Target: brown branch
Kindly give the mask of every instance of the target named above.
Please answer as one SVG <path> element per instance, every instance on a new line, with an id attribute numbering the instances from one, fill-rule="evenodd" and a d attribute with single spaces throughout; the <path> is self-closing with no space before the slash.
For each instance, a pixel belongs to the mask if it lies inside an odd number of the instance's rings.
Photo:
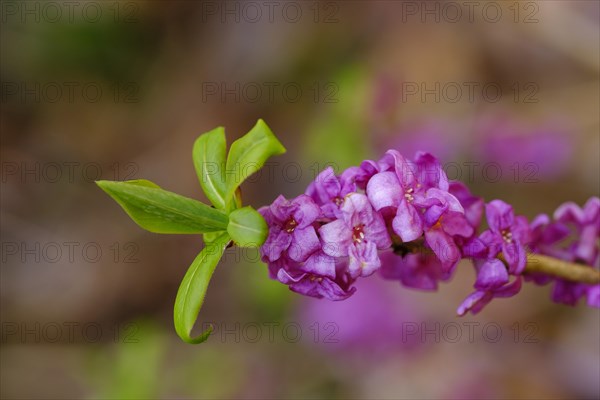
<path id="1" fill-rule="evenodd" d="M 570 262 L 544 255 L 535 253 L 528 253 L 527 258 L 527 263 L 523 274 L 540 273 L 559 278 L 573 282 L 589 284 L 600 284 L 600 270 L 594 268 L 588 265 Z M 401 256 L 411 253 L 433 254 L 432 250 L 424 246 L 423 238 L 415 241 L 406 243 L 394 243 L 393 248 L 395 253 Z M 506 262 L 501 253 L 498 258 L 504 262 Z"/>
<path id="2" fill-rule="evenodd" d="M 540 254 L 530 253 L 527 258 L 527 264 L 524 273 L 542 273 L 575 282 L 590 284 L 596 284 L 600 283 L 600 271 L 590 266 L 569 262 Z"/>

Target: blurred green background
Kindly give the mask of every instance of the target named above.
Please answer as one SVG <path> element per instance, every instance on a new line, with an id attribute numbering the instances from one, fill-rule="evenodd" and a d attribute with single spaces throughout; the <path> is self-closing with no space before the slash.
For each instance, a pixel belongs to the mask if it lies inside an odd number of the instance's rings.
<path id="1" fill-rule="evenodd" d="M 375 276 L 358 284 L 358 293 L 346 302 L 335 303 L 298 296 L 269 278 L 255 251 L 228 250 L 211 283 L 198 324 L 213 322 L 217 332 L 202 346 L 180 343 L 172 326 L 172 307 L 179 282 L 202 245 L 200 237 L 154 235 L 141 230 L 92 182 L 97 179 L 147 178 L 174 192 L 204 200 L 191 161 L 191 146 L 199 133 L 225 125 L 229 143 L 249 130 L 258 118 L 264 118 L 289 151 L 243 185 L 244 202 L 258 208 L 280 195 L 298 196 L 319 171 L 332 164 L 337 171 L 395 147 L 408 155 L 420 148 L 440 156 L 451 178 L 461 178 L 480 196 L 509 200 L 520 214 L 551 213 L 562 201 L 582 202 L 599 193 L 600 143 L 600 3 L 593 1 L 437 1 L 261 2 L 171 1 L 125 2 L 1 1 L 1 232 L 2 236 L 0 393 L 2 398 L 356 398 L 425 399 L 541 398 L 548 399 L 598 398 L 600 394 L 600 315 L 596 309 L 555 305 L 549 299 L 549 287 L 526 286 L 519 296 L 494 302 L 476 317 L 455 318 L 455 308 L 471 289 L 474 274 L 469 264 L 461 265 L 454 279 L 435 293 L 416 292 Z"/>

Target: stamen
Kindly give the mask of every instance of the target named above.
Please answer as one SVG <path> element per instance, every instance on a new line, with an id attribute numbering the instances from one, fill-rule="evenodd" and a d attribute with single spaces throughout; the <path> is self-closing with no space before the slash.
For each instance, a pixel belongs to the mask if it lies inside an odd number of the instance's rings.
<path id="1" fill-rule="evenodd" d="M 502 230 L 501 233 L 503 240 L 508 243 L 512 243 L 512 232 L 508 230 Z"/>
<path id="2" fill-rule="evenodd" d="M 284 229 L 287 233 L 292 233 L 295 229 L 298 224 L 295 220 L 294 218 L 290 218 L 285 224 Z"/>
<path id="3" fill-rule="evenodd" d="M 360 243 L 364 240 L 365 236 L 365 235 L 363 231 L 364 225 L 362 224 L 360 225 L 358 225 L 353 228 L 353 241 L 356 243 Z"/>

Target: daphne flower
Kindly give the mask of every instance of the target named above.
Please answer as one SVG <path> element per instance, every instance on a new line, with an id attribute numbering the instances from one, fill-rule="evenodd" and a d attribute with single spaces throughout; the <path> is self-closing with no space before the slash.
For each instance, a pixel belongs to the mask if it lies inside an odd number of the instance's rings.
<path id="1" fill-rule="evenodd" d="M 438 285 L 438 281 L 445 281 L 451 276 L 443 271 L 440 261 L 434 256 L 430 254 L 419 253 L 400 256 L 392 252 L 388 252 L 381 255 L 382 262 L 382 266 L 380 270 L 382 276 L 386 279 L 395 280 L 399 280 L 401 284 L 407 287 L 423 290 L 433 291 L 437 290 Z"/>
<path id="2" fill-rule="evenodd" d="M 295 292 L 312 297 L 321 298 L 326 298 L 330 300 L 344 300 L 353 294 L 356 289 L 350 287 L 353 281 L 341 271 L 337 271 L 335 259 L 319 251 L 314 253 L 303 263 L 297 263 L 290 260 L 282 262 L 283 258 L 274 263 L 277 269 L 276 275 L 276 279 L 289 286 L 289 289 Z"/>
<path id="3" fill-rule="evenodd" d="M 461 304 L 457 310 L 457 315 L 464 316 L 469 310 L 475 315 L 482 310 L 493 298 L 511 297 L 517 294 L 521 288 L 522 280 L 520 276 L 510 283 L 508 273 L 503 263 L 497 259 L 488 259 L 490 260 L 476 262 L 476 266 L 478 270 L 477 280 L 475 284 L 476 291 L 469 295 Z"/>
<path id="4" fill-rule="evenodd" d="M 263 207 L 259 211 L 265 219 L 269 227 L 269 234 L 261 249 L 264 261 L 270 262 L 278 260 L 284 252 L 288 252 L 291 259 L 295 261 L 304 261 L 313 253 L 320 248 L 320 243 L 314 228 L 312 225 L 320 214 L 320 209 L 309 196 L 301 195 L 290 201 L 286 200 L 283 196 L 278 196 L 270 207 Z"/>
<path id="5" fill-rule="evenodd" d="M 465 216 L 470 225 L 473 227 L 474 231 L 480 226 L 484 210 L 485 204 L 482 198 L 473 195 L 467 187 L 462 182 L 454 181 L 449 184 L 449 193 L 458 199 L 464 209 Z"/>
<path id="6" fill-rule="evenodd" d="M 365 160 L 358 166 L 353 166 L 346 169 L 341 175 L 340 179 L 345 182 L 355 184 L 359 188 L 365 190 L 367 183 L 371 177 L 382 170 L 382 166 L 377 162 L 370 160 Z"/>
<path id="7" fill-rule="evenodd" d="M 545 213 L 535 218 L 531 225 L 532 238 L 531 245 L 533 251 L 568 261 L 588 264 L 592 267 L 598 263 L 598 238 L 600 234 L 600 199 L 593 197 L 587 201 L 583 208 L 571 202 L 565 203 L 554 212 L 554 222 Z M 600 307 L 598 295 L 598 284 L 594 286 L 557 279 L 541 274 L 537 274 L 531 277 L 539 285 L 555 279 L 551 295 L 552 301 L 573 306 L 583 297 L 587 297 L 588 306 Z M 576 238 L 569 243 L 561 245 L 560 244 L 573 233 Z"/>
<path id="8" fill-rule="evenodd" d="M 578 234 L 578 240 L 574 243 L 573 252 L 576 261 L 581 261 L 589 265 L 594 265 L 598 263 L 598 238 L 600 234 L 600 199 L 597 197 L 591 197 L 582 208 L 571 202 L 566 203 L 562 205 L 554 212 L 554 219 L 565 224 L 569 223 L 574 225 Z"/>
<path id="9" fill-rule="evenodd" d="M 320 235 L 324 243 L 322 251 L 333 257 L 349 257 L 348 270 L 352 277 L 363 276 L 369 276 L 382 265 L 378 255 L 378 249 L 384 249 L 391 246 L 391 240 L 388 234 L 383 218 L 375 212 L 364 194 L 352 193 L 345 197 L 344 202 L 340 209 L 342 214 L 341 218 L 322 226 L 319 230 Z"/>
<path id="10" fill-rule="evenodd" d="M 311 197 L 321 208 L 322 216 L 326 218 L 337 218 L 340 214 L 339 208 L 343 202 L 344 196 L 352 192 L 356 191 L 356 185 L 347 178 L 338 178 L 334 173 L 333 168 L 329 167 L 320 173 L 312 183 L 308 187 L 305 194 Z"/>
<path id="11" fill-rule="evenodd" d="M 405 242 L 413 241 L 422 235 L 424 226 L 421 214 L 422 210 L 430 206 L 427 200 L 427 190 L 434 188 L 446 192 L 448 188 L 448 180 L 439 163 L 434 157 L 427 153 L 418 152 L 413 163 L 409 163 L 400 153 L 394 150 L 389 150 L 379 163 L 384 172 L 380 172 L 372 177 L 367 184 L 366 192 L 374 207 L 378 211 L 386 207 L 395 207 L 396 214 L 392 222 L 393 231 Z"/>
<path id="12" fill-rule="evenodd" d="M 529 228 L 526 218 L 521 216 L 514 216 L 512 207 L 506 203 L 500 200 L 494 200 L 486 205 L 486 213 L 489 229 L 481 234 L 480 238 L 488 247 L 489 251 L 488 258 L 496 257 L 501 250 L 509 268 L 510 274 L 521 274 L 525 267 L 526 263 L 525 245 L 529 242 Z"/>
<path id="13" fill-rule="evenodd" d="M 433 251 L 441 262 L 444 272 L 450 272 L 457 264 L 461 257 L 461 252 L 454 238 L 456 236 L 467 238 L 473 234 L 473 228 L 468 222 L 464 214 L 464 210 L 456 198 L 449 193 L 436 188 L 432 188 L 427 191 L 427 208 L 423 215 L 425 240 L 428 245 Z"/>

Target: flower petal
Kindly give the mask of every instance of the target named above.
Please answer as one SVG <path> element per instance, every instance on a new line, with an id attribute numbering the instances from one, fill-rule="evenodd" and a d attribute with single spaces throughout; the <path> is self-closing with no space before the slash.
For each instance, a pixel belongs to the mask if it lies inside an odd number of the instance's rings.
<path id="1" fill-rule="evenodd" d="M 371 242 L 364 242 L 350 246 L 349 251 L 349 258 L 348 271 L 352 277 L 356 277 L 360 276 L 365 277 L 372 275 L 375 271 L 381 267 L 381 262 L 375 244 Z"/>
<path id="2" fill-rule="evenodd" d="M 499 200 L 494 200 L 487 204 L 486 205 L 486 214 L 488 222 L 489 227 L 493 232 L 498 233 L 505 229 L 509 229 L 513 224 L 514 219 L 514 215 L 512 207 L 508 204 L 503 201 Z"/>
<path id="3" fill-rule="evenodd" d="M 446 204 L 449 210 L 457 212 L 464 213 L 464 209 L 459 200 L 454 196 L 448 192 L 441 190 L 437 188 L 432 188 L 426 191 L 426 198 L 434 198 L 439 200 L 442 204 Z"/>
<path id="4" fill-rule="evenodd" d="M 356 288 L 351 288 L 347 290 L 343 288 L 336 282 L 326 277 L 322 277 L 304 273 L 293 275 L 283 270 L 279 270 L 278 278 L 281 282 L 289 285 L 289 289 L 297 293 L 316 298 L 325 298 L 336 301 L 345 299 L 352 295 L 355 292 Z"/>
<path id="5" fill-rule="evenodd" d="M 374 212 L 366 195 L 359 193 L 351 193 L 344 198 L 344 202 L 341 206 L 340 209 L 348 226 L 353 227 L 362 224 L 367 224 L 372 221 Z"/>
<path id="6" fill-rule="evenodd" d="M 464 237 L 470 237 L 474 233 L 474 229 L 469 223 L 464 214 L 455 212 L 447 212 L 441 221 L 442 226 L 445 232 L 451 235 L 456 235 Z"/>
<path id="7" fill-rule="evenodd" d="M 312 254 L 307 260 L 302 267 L 303 270 L 309 273 L 329 278 L 334 279 L 336 274 L 336 270 L 335 259 L 332 257 L 327 255 L 320 251 Z"/>
<path id="8" fill-rule="evenodd" d="M 508 272 L 504 264 L 499 259 L 489 259 L 482 263 L 477 274 L 477 279 L 475 284 L 475 288 L 481 290 L 493 290 L 501 287 L 509 282 L 509 277 Z"/>
<path id="9" fill-rule="evenodd" d="M 296 208 L 292 215 L 298 224 L 298 228 L 304 228 L 310 225 L 319 217 L 320 213 L 320 208 L 309 196 L 305 195 L 301 195 L 291 201 Z"/>
<path id="10" fill-rule="evenodd" d="M 413 163 L 409 162 L 396 150 L 388 150 L 380 162 L 380 164 L 386 166 L 391 164 L 401 185 L 405 189 L 417 187 L 417 167 Z"/>
<path id="11" fill-rule="evenodd" d="M 397 207 L 403 197 L 403 191 L 399 181 L 394 172 L 391 172 L 382 172 L 375 175 L 370 179 L 367 185 L 366 192 L 368 199 L 376 211 L 389 206 Z"/>
<path id="12" fill-rule="evenodd" d="M 368 224 L 363 227 L 363 229 L 365 236 L 365 240 L 366 240 L 375 244 L 377 249 L 383 250 L 390 247 L 392 243 L 387 227 L 383 218 L 378 213 L 374 213 L 372 221 Z"/>
<path id="13" fill-rule="evenodd" d="M 522 285 L 522 277 L 518 275 L 513 282 L 506 285 L 499 289 L 494 291 L 494 297 L 504 298 L 511 297 L 519 293 L 521 289 Z"/>
<path id="14" fill-rule="evenodd" d="M 267 239 L 261 248 L 262 254 L 266 257 L 268 261 L 275 261 L 280 258 L 281 254 L 288 248 L 292 240 L 291 235 L 276 226 L 270 228 L 269 234 Z"/>
<path id="15" fill-rule="evenodd" d="M 522 245 L 517 241 L 513 241 L 511 242 L 504 242 L 502 246 L 502 250 L 506 261 L 509 266 L 509 270 L 511 274 L 521 274 L 525 267 L 526 263 L 526 256 L 525 251 Z"/>
<path id="16" fill-rule="evenodd" d="M 288 252 L 289 255 L 292 260 L 300 262 L 305 261 L 309 256 L 320 248 L 321 248 L 321 244 L 313 226 L 309 226 L 305 228 L 296 228 L 291 235 L 292 239 Z"/>
<path id="17" fill-rule="evenodd" d="M 284 222 L 288 219 L 295 209 L 295 206 L 283 196 L 279 195 L 272 203 L 269 208 L 272 216 L 280 223 Z"/>
<path id="18" fill-rule="evenodd" d="M 484 291 L 475 291 L 466 298 L 460 305 L 457 310 L 457 314 L 460 316 L 464 316 L 468 311 L 472 311 L 473 315 L 478 312 L 487 304 L 492 300 L 492 295 Z"/>
<path id="19" fill-rule="evenodd" d="M 392 223 L 393 231 L 400 236 L 401 239 L 405 242 L 413 241 L 421 236 L 423 232 L 423 223 L 419 214 L 415 208 L 405 200 L 402 200 L 398 208 L 396 217 L 393 219 Z"/>
<path id="20" fill-rule="evenodd" d="M 447 191 L 449 187 L 448 179 L 445 172 L 444 172 L 438 159 L 429 153 L 419 151 L 415 154 L 414 162 L 417 167 L 419 183 L 427 188 L 438 188 L 443 191 Z"/>
<path id="21" fill-rule="evenodd" d="M 600 285 L 596 285 L 588 288 L 587 293 L 587 302 L 588 306 L 593 307 L 600 308 Z"/>
<path id="22" fill-rule="evenodd" d="M 332 167 L 328 167 L 320 173 L 319 173 L 313 182 L 308 187 L 305 194 L 311 197 L 317 204 L 322 205 L 327 203 L 340 194 L 341 186 L 339 181 L 334 172 Z"/>
<path id="23" fill-rule="evenodd" d="M 576 225 L 579 225 L 583 223 L 585 219 L 585 216 L 583 211 L 578 205 L 573 202 L 566 202 L 559 206 L 554 213 L 554 219 L 560 222 L 567 223 L 572 223 Z"/>
<path id="24" fill-rule="evenodd" d="M 460 260 L 461 254 L 456 244 L 450 235 L 446 233 L 439 227 L 434 227 L 425 231 L 425 240 L 434 253 L 441 262 L 443 271 L 448 272 L 452 270 Z"/>
<path id="25" fill-rule="evenodd" d="M 342 220 L 338 219 L 322 226 L 319 231 L 322 241 L 322 250 L 328 255 L 335 257 L 343 257 L 348 255 L 348 247 L 352 242 L 352 229 Z"/>

